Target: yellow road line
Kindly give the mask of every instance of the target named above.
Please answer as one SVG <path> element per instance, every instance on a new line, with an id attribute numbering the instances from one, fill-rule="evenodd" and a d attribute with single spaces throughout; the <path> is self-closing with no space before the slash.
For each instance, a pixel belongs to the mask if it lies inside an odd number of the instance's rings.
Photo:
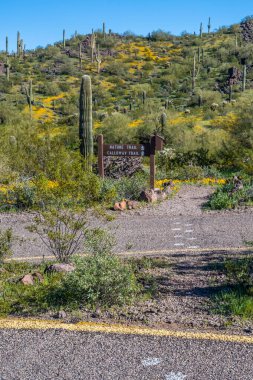
<path id="1" fill-rule="evenodd" d="M 242 248 L 234 247 L 209 247 L 205 248 L 201 248 L 193 249 L 195 248 L 169 249 L 156 250 L 138 251 L 128 251 L 116 253 L 119 255 L 125 256 L 129 256 L 142 255 L 150 256 L 158 254 L 159 255 L 163 255 L 177 253 L 203 253 L 211 251 L 228 253 L 233 252 L 243 252 L 252 251 L 253 253 L 253 248 L 249 247 L 240 247 Z M 4 260 L 7 262 L 14 261 L 29 261 L 42 260 L 42 256 L 28 256 L 26 257 L 16 257 Z M 53 260 L 56 258 L 53 256 L 44 256 L 45 260 Z M 81 255 L 84 256 L 86 255 Z"/>
<path id="2" fill-rule="evenodd" d="M 110 324 L 86 322 L 82 322 L 75 324 L 71 324 L 58 321 L 27 319 L 11 319 L 0 319 L 0 330 L 8 330 L 12 329 L 17 330 L 45 330 L 58 329 L 67 331 L 78 332 L 113 334 L 148 336 L 166 337 L 171 338 L 195 340 L 205 340 L 221 342 L 225 342 L 245 344 L 253 344 L 253 337 L 249 336 L 231 335 L 225 335 L 213 333 L 201 332 L 175 331 L 171 330 L 147 328 L 146 327 L 130 326 Z"/>

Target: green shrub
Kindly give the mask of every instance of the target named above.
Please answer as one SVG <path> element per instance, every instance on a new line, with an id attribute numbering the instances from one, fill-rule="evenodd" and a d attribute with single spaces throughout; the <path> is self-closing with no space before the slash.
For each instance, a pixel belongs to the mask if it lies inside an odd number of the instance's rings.
<path id="1" fill-rule="evenodd" d="M 147 188 L 147 179 L 145 175 L 141 173 L 140 173 L 128 178 L 130 177 L 123 177 L 116 182 L 116 186 L 118 198 L 118 200 L 126 199 L 135 200 L 139 200 L 141 192 Z"/>
<path id="2" fill-rule="evenodd" d="M 85 258 L 75 258 L 74 263 L 76 267 L 75 271 L 67 275 L 63 280 L 61 287 L 55 293 L 55 299 L 59 301 L 64 305 L 71 305 L 72 308 L 78 308 L 81 306 L 88 306 L 93 307 L 99 305 L 106 307 L 117 305 L 124 305 L 133 301 L 140 289 L 133 271 L 130 266 L 122 262 L 120 258 L 114 255 L 106 253 L 92 255 Z"/>

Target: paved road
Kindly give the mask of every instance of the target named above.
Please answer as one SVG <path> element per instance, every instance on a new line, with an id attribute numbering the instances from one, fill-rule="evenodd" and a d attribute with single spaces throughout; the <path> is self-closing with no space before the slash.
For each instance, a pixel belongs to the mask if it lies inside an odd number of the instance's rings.
<path id="1" fill-rule="evenodd" d="M 186 186 L 173 199 L 166 201 L 159 205 L 153 206 L 136 211 L 123 213 L 117 216 L 116 220 L 108 224 L 108 226 L 116 237 L 118 242 L 117 248 L 117 252 L 123 252 L 127 250 L 133 251 L 189 249 L 227 247 L 241 247 L 245 246 L 245 241 L 253 240 L 253 209 L 241 211 L 217 212 L 205 212 L 201 209 L 201 205 L 206 202 L 207 198 L 213 190 L 207 187 Z M 16 214 L 0 214 L 0 227 L 12 227 L 14 232 L 18 238 L 14 247 L 14 257 L 35 257 L 49 254 L 45 248 L 35 236 L 27 231 L 27 226 L 32 223 L 33 214 L 29 213 L 20 213 Z M 102 227 L 104 222 L 99 222 Z"/>
<path id="2" fill-rule="evenodd" d="M 0 380 L 52 380 L 56 379 L 87 380 L 253 380 L 253 345 L 214 341 L 179 339 L 164 337 L 77 332 L 54 330 L 34 331 L 0 330 Z"/>

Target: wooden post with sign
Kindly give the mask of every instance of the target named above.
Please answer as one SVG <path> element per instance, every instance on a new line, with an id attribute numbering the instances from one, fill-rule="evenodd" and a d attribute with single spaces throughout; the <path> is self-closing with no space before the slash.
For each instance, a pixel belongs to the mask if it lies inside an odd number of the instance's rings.
<path id="1" fill-rule="evenodd" d="M 104 144 L 103 139 L 103 135 L 98 135 L 98 165 L 99 175 L 104 179 L 104 164 L 103 160 L 104 156 L 111 157 L 150 157 L 150 188 L 153 189 L 155 188 L 155 155 L 156 151 L 161 151 L 163 148 L 163 140 L 160 136 L 156 135 L 151 137 L 150 143 L 140 144 Z"/>
<path id="2" fill-rule="evenodd" d="M 99 135 L 98 138 L 98 167 L 100 178 L 101 176 L 103 180 L 104 178 L 104 161 L 103 163 L 104 154 L 103 147 L 104 149 L 103 139 L 103 135 Z"/>

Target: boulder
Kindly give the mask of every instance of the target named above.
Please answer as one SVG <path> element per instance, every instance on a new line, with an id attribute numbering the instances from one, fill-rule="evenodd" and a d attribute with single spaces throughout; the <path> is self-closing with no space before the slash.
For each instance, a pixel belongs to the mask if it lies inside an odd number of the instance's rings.
<path id="1" fill-rule="evenodd" d="M 114 211 L 121 211 L 121 208 L 119 202 L 117 202 L 114 204 L 114 208 L 113 206 Z"/>
<path id="2" fill-rule="evenodd" d="M 140 198 L 141 200 L 146 202 L 149 203 L 153 203 L 157 201 L 157 195 L 154 190 L 144 190 L 146 191 L 142 191 L 141 195 L 140 193 Z"/>
<path id="3" fill-rule="evenodd" d="M 46 267 L 45 272 L 46 273 L 55 273 L 53 272 L 62 273 L 69 273 L 74 271 L 75 269 L 74 265 L 65 263 L 56 263 L 51 265 L 50 265 Z"/>
<path id="4" fill-rule="evenodd" d="M 26 275 L 19 281 L 25 285 L 34 285 L 34 281 L 33 276 L 32 274 L 28 274 Z"/>
<path id="5" fill-rule="evenodd" d="M 124 211 L 127 209 L 127 204 L 125 200 L 124 200 L 120 202 L 119 205 L 121 210 Z"/>
<path id="6" fill-rule="evenodd" d="M 41 283 L 45 280 L 44 279 L 41 273 L 37 272 L 32 274 L 27 274 L 19 281 L 25 285 L 34 285 L 34 284 L 36 280 Z"/>
<path id="7" fill-rule="evenodd" d="M 127 207 L 130 211 L 131 210 L 139 208 L 139 202 L 131 200 L 128 200 L 127 203 Z"/>

